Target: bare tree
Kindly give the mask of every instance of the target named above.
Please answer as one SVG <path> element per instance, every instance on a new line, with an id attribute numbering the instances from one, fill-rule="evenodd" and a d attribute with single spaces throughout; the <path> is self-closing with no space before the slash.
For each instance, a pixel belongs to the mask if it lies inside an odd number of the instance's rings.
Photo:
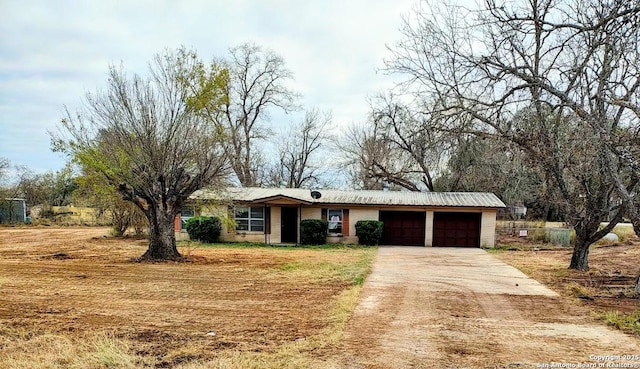
<path id="1" fill-rule="evenodd" d="M 375 125 L 367 124 L 361 124 L 349 127 L 339 141 L 338 146 L 341 152 L 342 160 L 341 167 L 348 173 L 353 187 L 368 190 L 379 190 L 385 188 L 403 188 L 415 191 L 420 191 L 415 185 L 415 179 L 409 176 L 414 172 L 412 164 L 404 152 L 394 149 L 390 143 L 382 139 Z"/>
<path id="2" fill-rule="evenodd" d="M 344 134 L 339 137 L 336 147 L 341 152 L 342 162 L 340 165 L 348 175 L 352 187 L 362 189 L 369 190 L 382 189 L 382 184 L 381 180 L 370 176 L 367 168 L 371 168 L 372 157 L 376 151 L 371 149 L 375 144 L 375 136 L 373 127 L 367 124 L 362 124 L 358 125 L 352 125 L 345 130 Z"/>
<path id="3" fill-rule="evenodd" d="M 376 188 L 383 185 L 390 188 L 395 187 L 412 191 L 436 191 L 435 179 L 443 173 L 446 158 L 452 147 L 453 139 L 447 133 L 433 129 L 437 116 L 424 111 L 413 110 L 409 105 L 399 102 L 392 93 L 373 99 L 371 106 L 370 122 L 365 126 L 353 126 L 346 136 L 346 142 L 340 146 L 347 160 L 347 164 L 358 187 L 367 187 Z"/>
<path id="4" fill-rule="evenodd" d="M 8 159 L 0 157 L 0 223 L 2 223 L 5 216 L 7 221 L 8 222 L 12 222 L 14 218 L 14 207 L 13 198 L 17 197 L 19 189 L 17 185 L 11 182 L 8 173 L 11 163 Z"/>
<path id="5" fill-rule="evenodd" d="M 10 164 L 10 161 L 6 158 L 0 157 L 0 181 L 4 180 L 4 178 L 6 175 L 5 171 L 9 168 Z"/>
<path id="6" fill-rule="evenodd" d="M 384 166 L 382 162 L 377 163 L 378 171 L 373 171 L 384 175 L 387 182 L 394 183 L 412 191 L 418 191 L 422 190 L 435 191 L 434 180 L 441 172 L 444 160 L 451 148 L 449 144 L 452 140 L 444 132 L 433 129 L 439 117 L 422 110 L 418 111 L 410 109 L 407 105 L 399 103 L 392 95 L 379 97 L 372 109 L 372 119 L 379 137 L 383 141 L 388 144 L 390 150 L 395 150 L 405 163 L 403 172 L 389 173 L 394 171 Z"/>
<path id="7" fill-rule="evenodd" d="M 640 83 L 638 50 L 640 5 L 638 1 L 614 0 L 584 0 L 573 2 L 538 0 L 511 2 L 487 0 L 480 10 L 469 10 L 462 7 L 423 2 L 402 27 L 403 39 L 391 48 L 394 56 L 386 63 L 389 71 L 404 73 L 408 78 L 404 87 L 417 94 L 429 96 L 439 114 L 450 117 L 446 131 L 507 140 L 520 146 L 531 162 L 541 169 L 554 185 L 556 199 L 577 233 L 570 268 L 587 271 L 589 246 L 611 230 L 622 217 L 624 209 L 615 207 L 611 200 L 624 189 L 631 192 L 636 185 L 631 178 L 620 175 L 620 183 L 614 187 L 612 179 L 621 162 L 619 155 L 610 155 L 613 148 L 625 147 L 616 134 L 621 127 L 638 125 L 637 93 Z M 614 219 L 603 228 L 599 225 L 614 211 Z"/>
<path id="8" fill-rule="evenodd" d="M 283 59 L 274 52 L 251 43 L 245 43 L 230 50 L 230 55 L 224 62 L 229 71 L 230 80 L 227 89 L 228 98 L 221 112 L 215 116 L 215 120 L 224 127 L 230 139 L 228 154 L 233 172 L 242 186 L 253 186 L 260 185 L 265 175 L 266 161 L 260 146 L 272 133 L 265 124 L 269 117 L 269 111 L 273 109 L 280 109 L 285 112 L 296 109 L 297 95 L 291 91 L 287 85 L 292 80 L 292 74 L 286 67 Z"/>
<path id="9" fill-rule="evenodd" d="M 109 217 L 112 228 L 111 232 L 113 236 L 122 237 L 130 228 L 134 228 L 135 234 L 139 236 L 143 234 L 143 230 L 148 227 L 146 216 L 136 205 L 129 201 L 124 200 L 118 190 L 111 185 L 102 174 L 90 167 L 84 166 L 82 175 L 77 178 L 78 189 L 73 193 L 73 201 L 78 204 L 95 208 L 97 214 L 105 214 Z"/>
<path id="10" fill-rule="evenodd" d="M 327 144 L 331 137 L 329 132 L 332 116 L 330 112 L 321 112 L 317 108 L 306 111 L 303 120 L 282 132 L 279 138 L 280 142 L 276 144 L 279 152 L 279 159 L 272 168 L 269 181 L 271 185 L 279 186 L 283 185 L 289 188 L 308 188 L 321 185 L 322 180 L 322 173 L 330 166 L 337 166 L 340 159 L 327 155 L 324 159 L 319 157 L 323 148 Z"/>
<path id="11" fill-rule="evenodd" d="M 36 174 L 27 168 L 24 168 L 18 171 L 18 179 L 17 187 L 22 195 L 30 206 L 38 205 L 53 206 L 65 206 L 71 203 L 72 196 L 77 187 L 77 175 L 72 165 L 68 163 L 65 167 L 57 171 L 50 171 L 40 174 Z"/>
<path id="12" fill-rule="evenodd" d="M 526 156 L 518 146 L 509 142 L 487 139 L 471 135 L 455 138 L 455 144 L 447 161 L 445 172 L 436 179 L 435 186 L 437 190 L 456 191 L 468 191 L 493 192 L 508 205 L 521 203 L 528 206 L 546 206 L 543 182 L 543 177 L 536 166 L 531 166 Z M 544 214 L 548 213 L 548 209 L 532 209 L 535 213 Z"/>
<path id="13" fill-rule="evenodd" d="M 189 195 L 203 187 L 218 184 L 225 174 L 226 163 L 219 130 L 202 114 L 206 107 L 211 112 L 225 100 L 226 82 L 225 74 L 218 65 L 207 66 L 200 62 L 195 52 L 183 48 L 156 55 L 150 66 L 150 75 L 145 78 L 138 75 L 128 75 L 120 68 L 110 67 L 106 90 L 87 94 L 83 108 L 75 115 L 68 113 L 61 123 L 61 132 L 54 136 L 55 148 L 64 150 L 82 165 L 91 168 L 102 175 L 126 199 L 143 211 L 149 222 L 149 247 L 141 259 L 179 259 L 180 255 L 176 247 L 173 224 L 174 218 Z"/>

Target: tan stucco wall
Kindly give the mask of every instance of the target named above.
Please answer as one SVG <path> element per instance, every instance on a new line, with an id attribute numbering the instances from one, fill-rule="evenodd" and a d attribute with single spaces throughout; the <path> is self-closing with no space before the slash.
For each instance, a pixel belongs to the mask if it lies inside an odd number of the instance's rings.
<path id="1" fill-rule="evenodd" d="M 351 208 L 349 211 L 349 236 L 345 236 L 341 241 L 342 243 L 353 244 L 358 244 L 358 238 L 356 235 L 355 223 L 361 220 L 379 220 L 379 211 L 376 207 L 375 209 L 369 208 Z"/>
<path id="2" fill-rule="evenodd" d="M 427 210 L 426 212 L 425 227 L 425 244 L 428 248 L 433 246 L 433 235 L 434 215 L 434 211 L 432 210 Z"/>
<path id="3" fill-rule="evenodd" d="M 269 238 L 269 243 L 281 243 L 281 213 L 282 215 L 281 207 L 271 207 L 271 234 Z"/>
<path id="4" fill-rule="evenodd" d="M 321 208 L 314 208 L 310 207 L 308 208 L 302 208 L 301 211 L 301 218 L 302 220 L 309 219 L 321 219 Z"/>
<path id="5" fill-rule="evenodd" d="M 433 226 L 434 212 L 475 212 L 482 213 L 480 243 L 482 247 L 495 247 L 496 210 L 490 209 L 462 209 L 440 208 L 420 209 L 401 207 L 390 207 L 382 210 L 417 211 L 426 211 L 426 220 L 425 245 L 429 247 L 433 245 Z M 356 236 L 355 223 L 360 220 L 379 220 L 379 208 L 356 207 L 349 209 L 349 236 L 339 237 L 329 237 L 327 243 L 338 243 L 357 244 L 359 240 Z M 261 232 L 242 232 L 236 233 L 233 229 L 229 230 L 228 221 L 223 221 L 223 227 L 220 240 L 231 242 L 237 241 L 258 242 L 265 242 L 265 235 Z M 267 236 L 267 242 L 276 244 L 281 242 L 281 208 L 274 205 L 271 209 L 271 234 Z M 222 219 L 228 217 L 227 206 L 203 206 L 200 211 L 200 215 L 217 216 Z M 301 212 L 301 219 L 321 219 L 321 207 L 302 207 Z M 186 232 L 180 232 L 175 235 L 177 239 L 188 239 Z"/>
<path id="6" fill-rule="evenodd" d="M 495 238 L 496 216 L 497 212 L 495 210 L 491 211 L 486 210 L 482 212 L 481 227 L 480 243 L 481 247 L 495 247 Z"/>

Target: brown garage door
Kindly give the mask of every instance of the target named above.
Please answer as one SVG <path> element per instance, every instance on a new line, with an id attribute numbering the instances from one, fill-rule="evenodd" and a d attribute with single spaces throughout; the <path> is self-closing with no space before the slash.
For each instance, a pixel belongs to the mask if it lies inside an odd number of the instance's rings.
<path id="1" fill-rule="evenodd" d="M 480 233 L 481 213 L 456 213 L 436 212 L 434 215 L 434 233 L 433 246 L 440 247 L 480 247 Z"/>
<path id="2" fill-rule="evenodd" d="M 383 223 L 383 232 L 380 244 L 385 245 L 425 246 L 425 212 L 382 211 L 380 213 L 380 219 Z"/>

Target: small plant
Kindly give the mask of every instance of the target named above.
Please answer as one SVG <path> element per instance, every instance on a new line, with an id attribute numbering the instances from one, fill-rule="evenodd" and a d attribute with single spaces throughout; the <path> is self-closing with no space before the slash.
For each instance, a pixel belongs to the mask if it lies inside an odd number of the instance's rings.
<path id="1" fill-rule="evenodd" d="M 614 327 L 620 330 L 637 335 L 640 334 L 640 310 L 636 310 L 628 313 L 623 313 L 616 311 L 608 311 L 603 314 L 599 317 L 609 325 Z"/>
<path id="2" fill-rule="evenodd" d="M 326 243 L 327 234 L 328 230 L 328 223 L 326 220 L 314 219 L 305 219 L 300 222 L 300 240 L 301 244 L 306 245 L 321 245 Z"/>
<path id="3" fill-rule="evenodd" d="M 361 220 L 355 223 L 356 235 L 359 241 L 359 244 L 366 245 L 377 245 L 379 242 L 382 234 L 383 228 L 383 222 L 375 220 Z"/>
<path id="4" fill-rule="evenodd" d="M 128 353 L 130 349 L 126 342 L 114 338 L 106 337 L 98 337 L 94 343 L 93 352 L 90 353 L 88 362 L 93 362 L 97 367 L 112 368 L 135 368 L 135 357 Z"/>
<path id="5" fill-rule="evenodd" d="M 185 226 L 191 240 L 197 240 L 206 243 L 213 243 L 218 241 L 222 228 L 220 219 L 216 217 L 199 216 L 188 219 Z"/>
<path id="6" fill-rule="evenodd" d="M 593 297 L 591 295 L 590 291 L 585 287 L 579 284 L 575 283 L 571 283 L 566 286 L 566 289 L 572 294 L 580 299 L 589 300 L 593 300 Z"/>

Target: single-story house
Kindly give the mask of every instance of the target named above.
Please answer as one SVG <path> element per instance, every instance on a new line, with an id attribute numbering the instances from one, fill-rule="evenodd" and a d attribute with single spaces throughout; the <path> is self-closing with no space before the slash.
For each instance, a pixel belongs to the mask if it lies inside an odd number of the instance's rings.
<path id="1" fill-rule="evenodd" d="M 376 191 L 368 190 L 324 190 L 312 191 L 305 189 L 277 188 L 230 188 L 221 193 L 202 190 L 191 196 L 193 206 L 187 207 L 176 221 L 175 226 L 179 239 L 188 237 L 182 229 L 186 218 L 195 214 L 217 216 L 234 221 L 224 223 L 221 237 L 222 241 L 239 241 L 262 242 L 269 244 L 298 243 L 300 239 L 300 221 L 306 219 L 324 219 L 328 221 L 328 243 L 358 243 L 354 226 L 358 220 L 380 220 L 384 224 L 381 245 L 465 247 L 493 247 L 495 243 L 496 210 L 506 207 L 504 203 L 493 193 Z"/>

